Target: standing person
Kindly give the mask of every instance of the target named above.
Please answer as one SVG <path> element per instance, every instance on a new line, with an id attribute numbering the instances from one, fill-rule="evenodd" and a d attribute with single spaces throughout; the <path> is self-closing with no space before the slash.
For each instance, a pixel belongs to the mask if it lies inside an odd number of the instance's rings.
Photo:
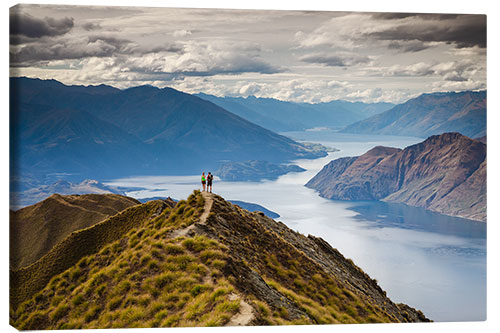
<path id="1" fill-rule="evenodd" d="M 208 190 L 211 194 L 212 192 L 212 186 L 213 176 L 210 171 L 209 173 L 208 171 L 207 182 L 207 192 Z"/>
<path id="2" fill-rule="evenodd" d="M 201 181 L 203 189 L 202 191 L 205 191 L 206 189 L 206 177 L 204 172 L 202 172 Z"/>

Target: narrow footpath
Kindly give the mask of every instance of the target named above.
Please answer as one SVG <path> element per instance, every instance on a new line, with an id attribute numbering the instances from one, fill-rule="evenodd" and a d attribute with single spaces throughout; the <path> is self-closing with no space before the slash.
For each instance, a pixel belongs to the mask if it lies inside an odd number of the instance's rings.
<path id="1" fill-rule="evenodd" d="M 225 326 L 245 326 L 249 324 L 255 317 L 252 306 L 245 301 L 241 296 L 236 294 L 234 292 L 229 295 L 229 299 L 232 301 L 240 300 L 240 307 L 239 312 L 233 315 L 229 321 Z M 176 230 L 172 233 L 170 237 L 173 238 L 185 236 L 198 225 L 204 225 L 211 211 L 212 206 L 213 202 L 213 194 L 208 192 L 201 192 L 201 193 L 205 200 L 204 209 L 202 214 L 201 214 L 199 222 L 194 223 L 189 226 L 185 228 Z M 209 276 L 205 283 L 210 283 L 212 282 Z"/>

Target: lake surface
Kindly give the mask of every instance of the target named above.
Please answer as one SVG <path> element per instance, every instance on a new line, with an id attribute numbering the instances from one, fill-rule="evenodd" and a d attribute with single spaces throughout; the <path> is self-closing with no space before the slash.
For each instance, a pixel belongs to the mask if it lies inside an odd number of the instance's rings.
<path id="1" fill-rule="evenodd" d="M 297 231 L 322 237 L 346 257 L 351 259 L 380 284 L 394 302 L 402 302 L 423 311 L 426 316 L 435 321 L 478 321 L 486 319 L 486 223 L 451 217 L 404 205 L 379 202 L 357 202 L 335 201 L 321 198 L 315 191 L 302 186 L 326 164 L 333 159 L 346 156 L 357 156 L 378 145 L 402 148 L 423 141 L 423 138 L 340 134 L 329 131 L 285 132 L 284 134 L 300 141 L 318 142 L 341 150 L 319 159 L 294 161 L 306 172 L 287 174 L 274 181 L 250 182 L 224 182 L 215 177 L 214 192 L 229 200 L 239 200 L 259 204 L 281 215 L 278 219 Z M 138 198 L 169 196 L 178 199 L 186 198 L 193 190 L 200 188 L 199 175 L 187 176 L 151 176 L 112 180 L 106 185 L 146 188 L 126 194 Z"/>

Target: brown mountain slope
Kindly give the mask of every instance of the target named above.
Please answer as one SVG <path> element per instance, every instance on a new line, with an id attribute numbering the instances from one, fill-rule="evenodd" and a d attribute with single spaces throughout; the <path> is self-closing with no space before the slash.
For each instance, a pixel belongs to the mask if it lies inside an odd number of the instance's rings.
<path id="1" fill-rule="evenodd" d="M 407 147 L 404 150 L 384 147 L 377 147 L 356 158 L 333 160 L 305 185 L 318 190 L 321 196 L 331 199 L 348 200 L 381 200 L 406 204 L 425 208 L 445 214 L 486 221 L 486 145 L 479 141 L 471 139 L 458 133 L 447 133 L 440 135 L 432 136 L 421 143 Z"/>
<path id="2" fill-rule="evenodd" d="M 74 231 L 88 227 L 131 206 L 141 203 L 133 198 L 113 194 L 99 195 L 92 194 L 82 195 L 64 195 L 54 194 L 45 200 L 34 205 L 15 211 L 10 211 L 10 266 L 16 268 L 26 266 L 34 262 L 48 252 L 52 247 Z"/>
<path id="3" fill-rule="evenodd" d="M 33 265 L 11 273 L 11 325 L 21 329 L 49 329 L 134 327 L 254 325 L 429 321 L 422 313 L 406 305 L 393 303 L 374 280 L 320 238 L 298 234 L 282 224 L 257 213 L 250 213 L 214 194 L 194 192 L 187 200 L 181 200 L 175 205 L 159 200 L 132 207 L 113 217 L 86 229 L 73 233 Z M 49 272 L 41 284 L 35 272 Z M 64 268 L 52 269 L 68 258 L 72 260 Z"/>

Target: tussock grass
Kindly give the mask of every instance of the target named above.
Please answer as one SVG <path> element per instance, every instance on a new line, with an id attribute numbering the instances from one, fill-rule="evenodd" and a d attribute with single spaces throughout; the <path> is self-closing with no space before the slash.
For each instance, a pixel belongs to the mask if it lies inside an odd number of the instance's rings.
<path id="1" fill-rule="evenodd" d="M 93 226 L 72 233 L 36 262 L 19 270 L 10 272 L 11 305 L 15 307 L 20 303 L 31 297 L 45 286 L 56 275 L 63 273 L 62 278 L 66 280 L 70 278 L 69 273 L 64 271 L 80 262 L 82 258 L 101 251 L 100 256 L 105 257 L 111 257 L 115 255 L 108 246 L 115 241 L 123 238 L 131 229 L 142 226 L 161 205 L 159 201 L 152 201 L 145 204 L 131 207 Z M 72 271 L 73 278 L 77 278 L 81 272 Z M 114 245 L 117 250 L 120 245 Z M 80 269 L 84 269 L 78 265 Z"/>

